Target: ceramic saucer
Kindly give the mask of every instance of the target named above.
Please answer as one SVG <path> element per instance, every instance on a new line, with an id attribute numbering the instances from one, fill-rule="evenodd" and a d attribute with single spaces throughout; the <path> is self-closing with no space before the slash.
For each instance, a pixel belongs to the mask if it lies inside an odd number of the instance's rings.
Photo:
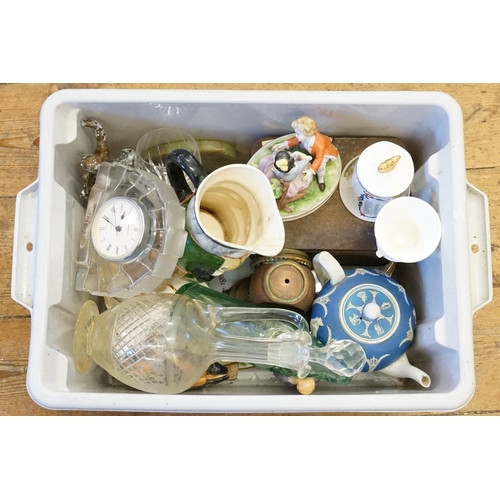
<path id="1" fill-rule="evenodd" d="M 343 171 L 340 179 L 339 192 L 342 201 L 344 205 L 349 211 L 353 215 L 362 220 L 369 222 L 374 222 L 374 219 L 363 216 L 359 211 L 358 200 L 358 195 L 355 190 L 353 180 L 353 175 L 356 162 L 359 156 L 352 159 L 347 165 Z"/>
<path id="2" fill-rule="evenodd" d="M 308 194 L 302 198 L 288 204 L 288 207 L 292 209 L 290 212 L 279 210 L 283 221 L 291 221 L 305 216 L 315 211 L 328 201 L 335 191 L 339 183 L 342 171 L 340 153 L 337 159 L 328 161 L 325 167 L 326 171 L 325 178 L 326 189 L 321 192 L 315 177 L 307 189 Z M 296 135 L 292 133 L 273 140 L 267 143 L 252 156 L 247 163 L 259 169 L 259 163 L 264 157 L 273 153 L 272 147 L 276 144 L 292 138 Z M 301 151 L 307 154 L 306 150 Z M 291 151 L 296 149 L 292 147 Z"/>

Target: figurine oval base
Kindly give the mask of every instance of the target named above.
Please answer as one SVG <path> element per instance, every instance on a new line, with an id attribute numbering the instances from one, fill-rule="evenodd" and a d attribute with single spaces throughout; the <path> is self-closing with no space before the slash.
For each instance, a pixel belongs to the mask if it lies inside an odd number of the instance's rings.
<path id="1" fill-rule="evenodd" d="M 286 210 L 279 210 L 283 221 L 291 221 L 306 216 L 318 209 L 329 200 L 336 190 L 339 184 L 342 170 L 342 164 L 340 155 L 334 160 L 330 159 L 325 166 L 325 190 L 321 191 L 316 179 L 303 191 L 306 195 L 295 201 L 291 200 L 287 205 Z M 256 168 L 267 170 L 261 163 L 267 157 L 273 154 L 272 147 L 281 142 L 292 138 L 296 135 L 292 133 L 273 140 L 267 143 L 253 155 L 248 164 Z M 274 188 L 279 186 L 279 179 L 270 179 L 271 184 Z M 289 151 L 299 148 L 295 147 Z M 308 169 L 306 164 L 304 170 Z M 269 177 L 270 173 L 265 175 Z M 279 199 L 279 195 L 275 198 Z"/>

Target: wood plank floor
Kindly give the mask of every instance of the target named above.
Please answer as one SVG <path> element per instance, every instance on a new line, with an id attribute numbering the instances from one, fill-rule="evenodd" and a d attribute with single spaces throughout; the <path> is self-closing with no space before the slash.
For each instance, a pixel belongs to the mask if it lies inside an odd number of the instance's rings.
<path id="1" fill-rule="evenodd" d="M 87 415 L 88 412 L 58 412 L 44 409 L 32 401 L 26 389 L 26 382 L 31 322 L 29 312 L 10 298 L 14 217 L 16 194 L 36 179 L 38 168 L 39 136 L 39 113 L 44 100 L 52 93 L 63 88 L 154 88 L 300 90 L 396 90 L 444 91 L 455 98 L 463 109 L 467 174 L 470 182 L 488 195 L 490 204 L 491 245 L 493 270 L 494 297 L 491 303 L 477 312 L 474 317 L 474 340 L 477 389 L 471 401 L 453 415 L 500 415 L 500 323 L 497 312 L 500 308 L 500 299 L 497 292 L 500 284 L 500 208 L 499 204 L 500 184 L 500 84 L 300 84 L 286 85 L 240 84 L 236 85 L 192 84 L 180 85 L 158 84 L 154 85 L 0 84 L 0 233 L 3 237 L 0 241 L 0 415 Z M 95 412 L 91 414 L 112 415 L 116 413 Z"/>

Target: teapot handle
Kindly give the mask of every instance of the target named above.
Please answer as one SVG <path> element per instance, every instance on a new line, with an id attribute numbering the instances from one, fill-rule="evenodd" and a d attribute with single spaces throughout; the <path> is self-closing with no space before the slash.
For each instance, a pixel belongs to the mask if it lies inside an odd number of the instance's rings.
<path id="1" fill-rule="evenodd" d="M 314 256 L 313 261 L 313 268 L 322 286 L 324 286 L 329 280 L 332 285 L 336 285 L 345 279 L 345 273 L 342 267 L 336 259 L 329 253 L 325 251 L 322 251 Z"/>
<path id="2" fill-rule="evenodd" d="M 208 174 L 200 163 L 191 153 L 186 150 L 178 148 L 172 151 L 166 158 L 165 165 L 166 170 L 169 181 L 176 193 L 178 198 L 182 203 L 185 199 L 194 193 L 190 188 L 185 178 L 184 173 L 186 174 L 193 184 L 195 191 L 199 187 L 201 183 Z"/>

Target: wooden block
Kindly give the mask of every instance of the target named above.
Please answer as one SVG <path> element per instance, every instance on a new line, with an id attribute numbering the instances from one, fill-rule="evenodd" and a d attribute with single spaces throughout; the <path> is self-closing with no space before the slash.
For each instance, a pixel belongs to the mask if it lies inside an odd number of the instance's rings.
<path id="1" fill-rule="evenodd" d="M 310 214 L 298 219 L 285 222 L 285 247 L 303 250 L 312 256 L 322 250 L 328 250 L 343 265 L 383 266 L 388 262 L 375 256 L 376 246 L 374 234 L 374 224 L 360 219 L 351 214 L 344 205 L 340 197 L 338 186 L 330 199 L 322 206 Z M 344 169 L 352 159 L 360 155 L 362 151 L 372 144 L 384 140 L 394 142 L 404 148 L 404 143 L 395 138 L 375 137 L 335 137 L 333 142 L 339 152 Z M 265 137 L 252 146 L 251 156 L 261 147 L 263 142 L 274 139 L 274 137 Z"/>

